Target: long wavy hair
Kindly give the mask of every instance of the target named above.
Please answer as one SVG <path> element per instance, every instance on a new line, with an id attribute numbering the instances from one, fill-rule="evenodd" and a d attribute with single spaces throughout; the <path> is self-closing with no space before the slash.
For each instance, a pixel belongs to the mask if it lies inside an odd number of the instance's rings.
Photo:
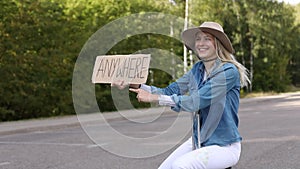
<path id="1" fill-rule="evenodd" d="M 238 71 L 239 71 L 240 77 L 241 86 L 249 86 L 247 85 L 252 83 L 251 82 L 249 78 L 249 73 L 248 69 L 236 60 L 233 54 L 232 54 L 227 50 L 226 49 L 220 42 L 217 38 L 215 38 L 216 54 L 219 59 L 223 62 L 229 62 L 233 64 L 237 67 Z"/>

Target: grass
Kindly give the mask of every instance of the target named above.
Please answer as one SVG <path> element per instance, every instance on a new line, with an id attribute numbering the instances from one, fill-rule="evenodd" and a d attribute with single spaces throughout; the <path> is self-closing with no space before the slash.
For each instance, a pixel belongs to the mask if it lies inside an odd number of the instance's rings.
<path id="1" fill-rule="evenodd" d="M 276 95 L 280 94 L 279 92 L 271 91 L 269 92 L 250 92 L 252 93 L 241 92 L 241 98 L 249 98 L 253 97 L 268 96 Z M 297 86 L 290 86 L 285 93 L 292 92 L 299 92 L 300 90 L 300 86 L 296 87 Z"/>

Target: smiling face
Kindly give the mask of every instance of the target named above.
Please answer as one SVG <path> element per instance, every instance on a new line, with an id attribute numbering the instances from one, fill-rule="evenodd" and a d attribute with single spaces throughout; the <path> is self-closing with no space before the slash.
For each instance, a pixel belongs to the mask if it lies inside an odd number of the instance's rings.
<path id="1" fill-rule="evenodd" d="M 212 59 L 217 57 L 216 53 L 215 40 L 215 39 L 211 34 L 200 31 L 196 34 L 195 43 L 195 51 L 202 60 L 207 60 Z"/>

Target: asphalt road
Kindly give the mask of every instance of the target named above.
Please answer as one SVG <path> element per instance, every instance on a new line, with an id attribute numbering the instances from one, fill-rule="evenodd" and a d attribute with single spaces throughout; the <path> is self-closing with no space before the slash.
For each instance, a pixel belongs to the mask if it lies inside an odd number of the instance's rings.
<path id="1" fill-rule="evenodd" d="M 147 148 L 141 151 L 139 146 L 133 147 L 125 140 L 142 140 L 147 142 L 147 138 L 155 138 L 156 135 L 165 134 L 173 127 L 180 133 L 186 134 L 186 139 L 190 134 L 183 129 L 190 127 L 190 123 L 179 123 L 179 127 L 174 124 L 177 118 L 177 113 L 171 112 L 166 110 L 163 114 L 150 114 L 146 116 L 132 116 L 129 121 L 124 118 L 113 118 L 107 119 L 107 123 L 101 123 L 97 121 L 85 121 L 82 126 L 77 123 L 70 123 L 75 117 L 71 117 L 60 119 L 48 119 L 20 122 L 0 123 L 0 169 L 138 169 L 155 169 L 168 155 L 175 147 L 173 145 L 183 140 L 175 134 L 168 135 L 168 139 L 163 139 L 145 144 Z M 300 92 L 292 93 L 277 96 L 242 99 L 239 112 L 240 120 L 240 131 L 243 137 L 242 148 L 242 154 L 238 164 L 232 168 L 237 169 L 298 169 L 300 165 L 300 97 Z M 125 137 L 121 141 L 114 135 L 103 128 L 109 126 Z M 137 154 L 121 154 L 124 152 L 131 152 L 140 153 L 141 158 L 129 158 Z M 160 145 L 158 151 L 151 152 L 153 147 Z M 189 114 L 183 114 L 182 118 L 190 118 Z M 55 125 L 47 127 L 50 123 Z"/>

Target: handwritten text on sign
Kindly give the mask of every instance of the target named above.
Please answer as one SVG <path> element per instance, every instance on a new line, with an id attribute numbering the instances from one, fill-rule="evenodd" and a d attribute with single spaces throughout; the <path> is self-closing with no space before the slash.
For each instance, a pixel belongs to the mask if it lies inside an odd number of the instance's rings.
<path id="1" fill-rule="evenodd" d="M 94 83 L 110 83 L 122 80 L 123 81 L 133 84 L 137 84 L 146 83 L 150 61 L 150 54 L 136 54 L 134 55 L 109 55 L 97 56 L 95 63 L 93 72 L 92 81 Z"/>

